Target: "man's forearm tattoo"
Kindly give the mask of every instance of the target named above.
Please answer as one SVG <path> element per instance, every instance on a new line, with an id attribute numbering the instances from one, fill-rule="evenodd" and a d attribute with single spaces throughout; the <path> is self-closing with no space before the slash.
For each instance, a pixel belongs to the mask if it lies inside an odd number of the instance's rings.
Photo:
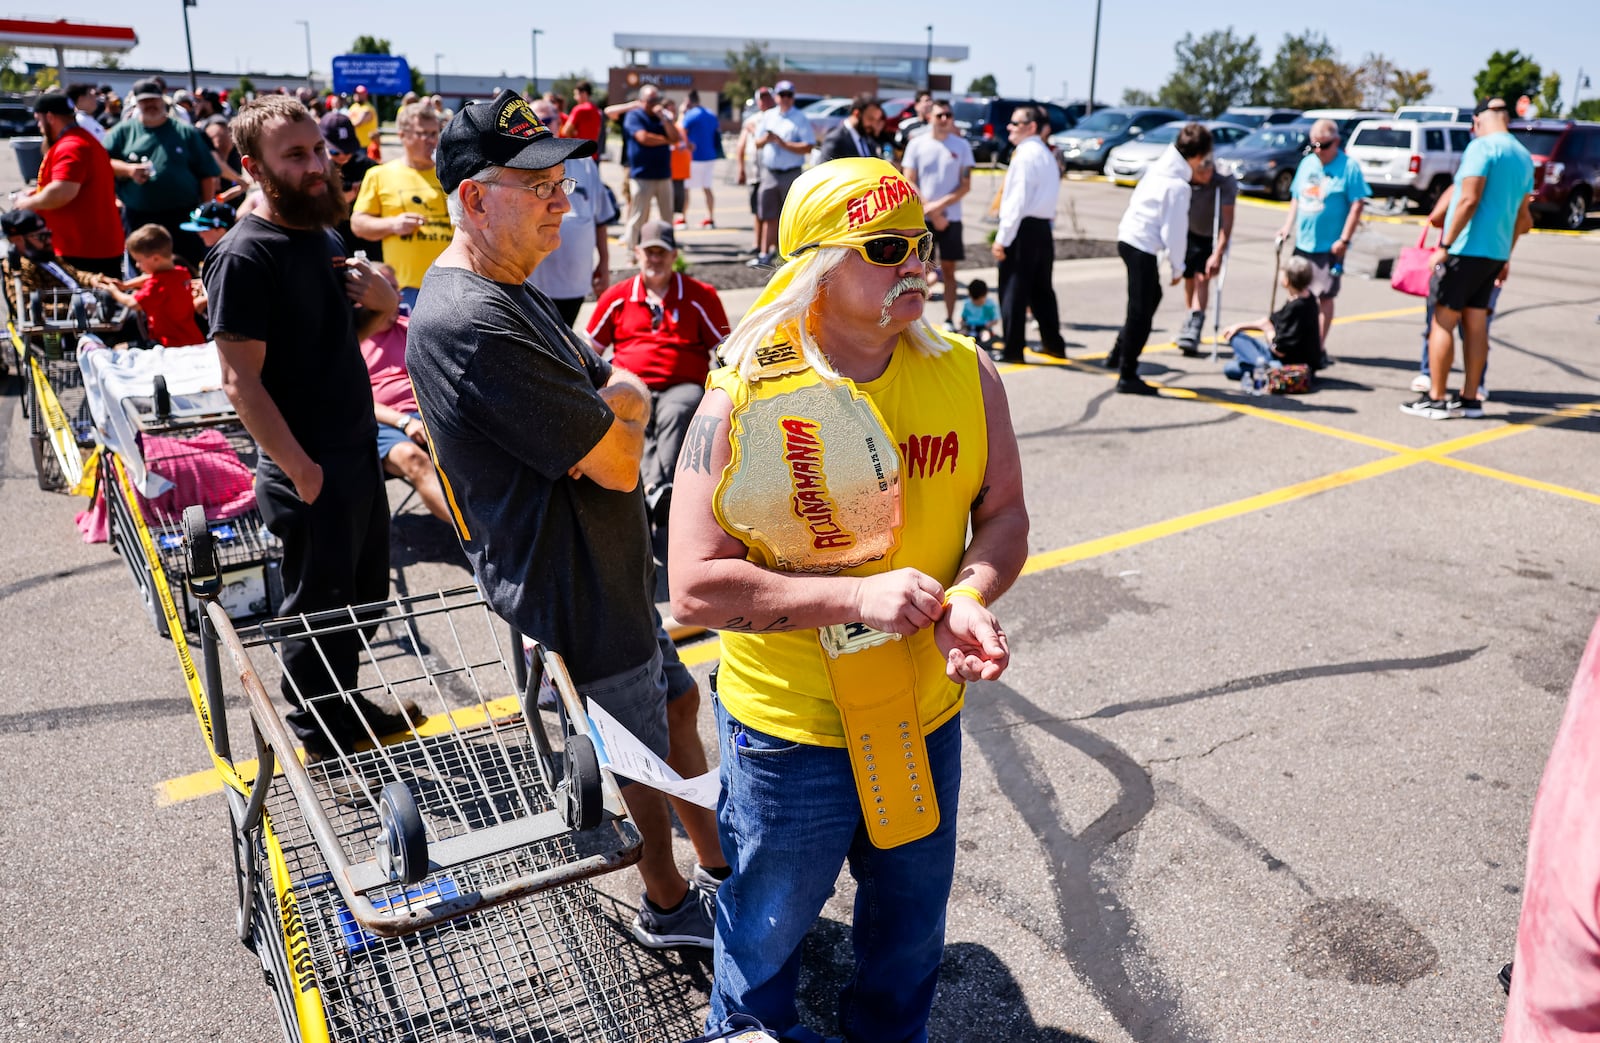
<path id="1" fill-rule="evenodd" d="M 721 422 L 719 418 L 712 416 L 701 416 L 694 419 L 686 433 L 677 466 L 682 470 L 699 472 L 708 475 L 712 474 L 712 461 L 717 432 Z"/>
<path id="2" fill-rule="evenodd" d="M 759 625 L 756 621 L 737 615 L 716 629 L 752 633 L 780 632 L 796 629 L 789 621 L 787 616 L 778 617 L 770 623 L 765 625 Z"/>

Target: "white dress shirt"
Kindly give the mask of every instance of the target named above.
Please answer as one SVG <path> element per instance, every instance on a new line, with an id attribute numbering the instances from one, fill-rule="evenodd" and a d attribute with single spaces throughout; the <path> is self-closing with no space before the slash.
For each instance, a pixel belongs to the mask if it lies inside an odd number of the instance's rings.
<path id="1" fill-rule="evenodd" d="M 95 119 L 84 111 L 74 109 L 74 116 L 76 125 L 83 129 L 103 145 L 106 131 Z"/>
<path id="2" fill-rule="evenodd" d="M 1031 135 L 1014 149 L 1003 185 L 996 242 L 1003 247 L 1009 247 L 1015 238 L 1022 219 L 1032 217 L 1053 220 L 1057 210 L 1061 178 L 1058 166 L 1048 147 L 1038 135 Z"/>

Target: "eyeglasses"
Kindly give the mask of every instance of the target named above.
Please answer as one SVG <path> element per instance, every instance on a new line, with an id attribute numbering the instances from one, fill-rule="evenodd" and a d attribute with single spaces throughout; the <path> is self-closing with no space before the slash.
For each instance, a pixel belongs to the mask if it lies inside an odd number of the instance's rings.
<path id="1" fill-rule="evenodd" d="M 533 192 L 540 200 L 550 200 L 558 186 L 564 195 L 570 195 L 576 187 L 576 180 L 570 177 L 556 180 L 542 181 L 531 185 L 512 182 L 495 182 L 489 183 L 496 187 L 509 187 L 520 190 Z"/>
<path id="2" fill-rule="evenodd" d="M 1027 121 L 1009 121 L 1006 125 L 1009 127 L 1021 127 L 1034 125 L 1035 121 L 1029 120 Z"/>
<path id="3" fill-rule="evenodd" d="M 931 114 L 933 119 L 944 120 L 953 118 L 951 114 L 947 112 L 937 112 L 937 111 Z"/>
<path id="4" fill-rule="evenodd" d="M 1331 140 L 1319 142 L 1314 141 L 1310 143 L 1313 148 L 1320 151 L 1336 147 L 1338 144 L 1338 138 Z"/>
<path id="5" fill-rule="evenodd" d="M 934 243 L 934 235 L 926 232 L 918 236 L 885 235 L 857 243 L 844 244 L 851 246 L 868 262 L 878 266 L 895 267 L 904 263 L 910 252 L 914 249 L 920 261 L 926 262 L 930 259 Z"/>

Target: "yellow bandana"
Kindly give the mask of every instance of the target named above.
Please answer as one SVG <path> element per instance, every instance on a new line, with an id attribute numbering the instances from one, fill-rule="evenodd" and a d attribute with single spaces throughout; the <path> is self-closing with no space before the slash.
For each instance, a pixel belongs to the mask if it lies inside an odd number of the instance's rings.
<path id="1" fill-rule="evenodd" d="M 788 194 L 779 221 L 779 249 L 788 262 L 772 278 L 753 306 L 752 311 L 772 301 L 815 257 L 816 247 L 855 245 L 893 230 L 922 229 L 926 223 L 922 203 L 913 186 L 890 164 L 878 158 L 846 158 L 821 163 L 797 177 Z"/>

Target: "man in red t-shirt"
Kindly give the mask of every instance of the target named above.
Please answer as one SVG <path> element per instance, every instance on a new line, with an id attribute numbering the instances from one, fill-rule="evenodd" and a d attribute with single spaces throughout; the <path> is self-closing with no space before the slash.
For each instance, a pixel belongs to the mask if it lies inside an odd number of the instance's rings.
<path id="1" fill-rule="evenodd" d="M 582 138 L 598 142 L 600 138 L 603 118 L 600 109 L 591 102 L 592 84 L 587 81 L 580 81 L 572 88 L 576 103 L 560 125 L 559 136 L 569 138 Z"/>
<path id="2" fill-rule="evenodd" d="M 114 176 L 106 150 L 94 137 L 77 125 L 71 101 L 61 92 L 42 93 L 34 104 L 35 119 L 47 146 L 39 171 L 37 190 L 17 199 L 15 207 L 39 212 L 51 230 L 57 255 L 77 269 L 117 278 L 122 274 L 123 232 L 116 199 Z"/>
<path id="3" fill-rule="evenodd" d="M 610 286 L 598 299 L 587 330 L 598 351 L 613 350 L 612 363 L 638 375 L 650 390 L 653 409 L 645 430 L 645 446 L 641 462 L 641 481 L 656 531 L 664 536 L 676 461 L 689 424 L 699 404 L 714 352 L 730 331 L 723 305 L 714 287 L 673 271 L 677 253 L 673 227 L 665 221 L 645 222 L 635 252 L 640 274 Z"/>

